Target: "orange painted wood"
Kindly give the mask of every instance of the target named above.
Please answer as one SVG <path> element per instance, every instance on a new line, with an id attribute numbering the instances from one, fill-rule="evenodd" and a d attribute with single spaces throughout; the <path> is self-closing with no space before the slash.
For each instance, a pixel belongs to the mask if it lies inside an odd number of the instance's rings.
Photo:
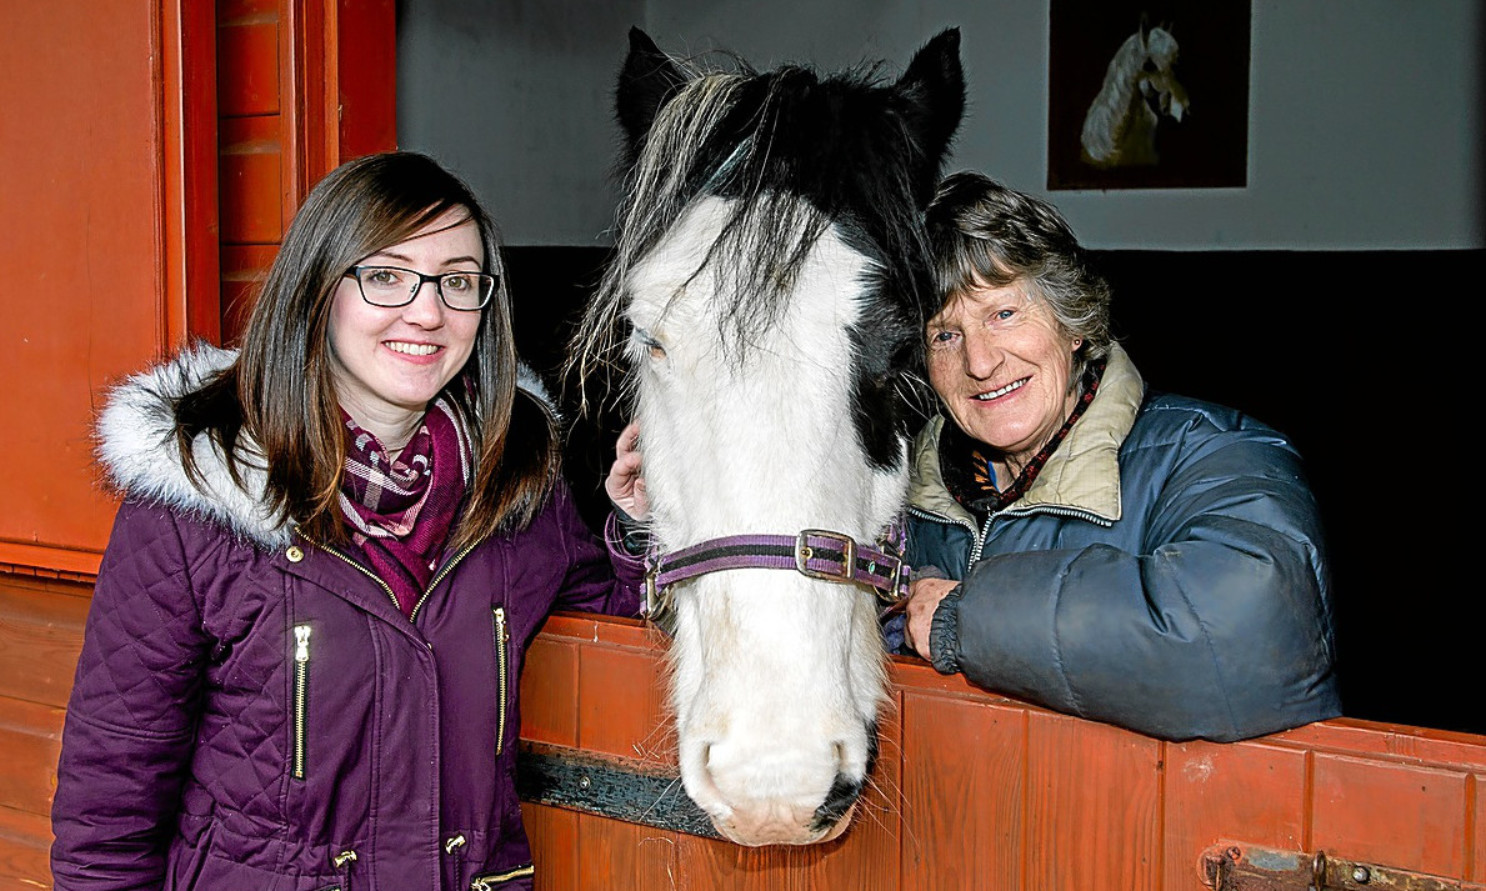
<path id="1" fill-rule="evenodd" d="M 223 345 L 235 345 L 239 340 L 259 291 L 277 251 L 277 245 L 225 245 L 221 246 L 221 341 Z"/>
<path id="2" fill-rule="evenodd" d="M 677 834 L 675 881 L 670 887 L 687 888 L 714 888 L 720 891 L 741 891 L 745 889 L 809 887 L 802 882 L 792 881 L 798 859 L 796 852 L 780 847 L 754 848 L 742 847 L 721 841 Z M 610 885 L 614 888 L 636 888 L 644 886 L 630 885 Z"/>
<path id="3" fill-rule="evenodd" d="M 278 16 L 261 14 L 235 17 L 219 22 L 218 44 L 220 48 L 218 75 L 220 83 L 218 92 L 219 112 L 224 117 L 263 115 L 277 115 L 280 110 L 281 89 L 280 78 L 280 38 Z"/>
<path id="4" fill-rule="evenodd" d="M 531 844 L 535 874 L 536 890 L 579 887 L 578 814 L 557 808 L 535 806 L 522 804 L 523 818 Z"/>
<path id="5" fill-rule="evenodd" d="M 673 840 L 675 834 L 648 827 L 601 819 L 584 819 L 579 825 L 577 852 L 578 888 L 667 888 L 672 886 L 676 870 L 676 847 Z"/>
<path id="6" fill-rule="evenodd" d="M 1021 886 L 1025 837 L 1026 713 L 1018 709 L 964 699 L 927 695 L 904 689 L 901 721 L 905 737 L 901 757 L 902 821 L 913 831 L 904 831 L 902 872 L 904 887 L 974 887 L 1017 888 Z M 959 840 L 956 857 L 941 857 L 946 841 Z M 914 769 L 923 764 L 936 765 L 934 770 Z"/>
<path id="7" fill-rule="evenodd" d="M 1180 888 L 1198 874 L 1198 856 L 1211 842 L 1226 835 L 1239 835 L 1244 842 L 1280 850 L 1309 850 L 1305 829 L 1308 768 L 1305 751 L 1259 742 L 1224 744 L 1193 742 L 1166 746 L 1166 809 L 1163 874 L 1165 888 Z"/>
<path id="8" fill-rule="evenodd" d="M 1470 818 L 1473 830 L 1471 834 L 1469 853 L 1469 866 L 1467 870 L 1467 877 L 1471 882 L 1486 883 L 1486 773 L 1475 773 L 1470 775 L 1472 804 Z"/>
<path id="9" fill-rule="evenodd" d="M 340 0 L 337 12 L 336 93 L 333 97 L 339 121 L 339 159 L 344 160 L 396 148 L 396 0 Z"/>
<path id="10" fill-rule="evenodd" d="M 1405 763 L 1380 763 L 1374 760 L 1326 753 L 1314 756 L 1314 846 L 1352 859 L 1375 860 L 1406 870 L 1463 878 L 1468 837 L 1468 774 Z"/>
<path id="11" fill-rule="evenodd" d="M 166 344 L 168 308 L 185 304 L 163 261 L 184 242 L 177 217 L 166 213 L 167 191 L 185 173 L 165 152 L 182 135 L 165 131 L 181 121 L 166 116 L 166 69 L 161 43 L 178 39 L 176 5 L 158 0 L 60 0 L 42 4 L 6 4 L 4 18 L 9 40 L 0 60 L 7 120 L 44 128 L 45 136 L 0 140 L 5 214 L 0 216 L 0 261 L 15 277 L 7 292 L 27 296 L 8 305 L 8 347 L 0 357 L 0 425 L 0 466 L 28 468 L 12 480 L 0 521 L 0 563 L 96 572 L 115 504 L 95 486 L 90 437 L 91 418 L 103 387 L 161 353 Z M 67 64 L 58 64 L 57 47 L 68 47 Z"/>
<path id="12" fill-rule="evenodd" d="M 1027 887 L 1042 888 L 1115 887 L 1135 891 L 1160 887 L 1160 782 L 1161 744 L 1125 730 L 1045 712 L 1028 713 L 1025 872 Z"/>
<path id="13" fill-rule="evenodd" d="M 1085 887 L 1182 891 L 1201 888 L 1197 866 L 1202 851 L 1223 841 L 1358 860 L 1457 879 L 1480 880 L 1486 835 L 1479 816 L 1486 805 L 1486 737 L 1341 719 L 1237 744 L 1165 743 L 1112 727 L 1071 718 L 971 687 L 961 678 L 940 676 L 916 659 L 892 660 L 896 705 L 884 715 L 883 748 L 868 801 L 880 796 L 838 842 L 803 848 L 748 850 L 724 842 L 644 829 L 611 831 L 612 820 L 575 812 L 581 857 L 599 856 L 616 867 L 591 866 L 577 884 L 560 884 L 553 875 L 541 888 L 654 888 L 652 852 L 639 850 L 668 837 L 677 854 L 663 887 L 700 889 L 887 888 L 989 888 L 1028 891 Z M 612 721 L 611 730 L 598 737 L 607 753 L 666 732 L 633 721 L 637 694 L 628 687 L 644 676 L 643 660 L 662 661 L 664 641 L 632 623 L 560 614 L 549 621 L 537 644 L 578 665 L 578 676 L 566 692 L 555 682 L 526 692 L 526 708 L 550 709 L 541 698 L 558 696 L 582 715 L 583 726 Z M 537 850 L 549 850 L 541 820 L 532 830 Z"/>
<path id="14" fill-rule="evenodd" d="M 166 39 L 161 42 L 163 115 L 163 156 L 165 163 L 163 266 L 166 292 L 164 341 L 168 348 L 199 338 L 214 342 L 220 338 L 220 290 L 218 257 L 217 122 L 215 15 L 211 2 L 169 2 L 161 4 Z"/>
<path id="15" fill-rule="evenodd" d="M 609 648 L 585 648 L 580 651 L 578 683 L 578 745 L 585 750 L 662 763 L 675 763 L 674 741 L 663 719 L 666 682 L 661 665 L 652 651 L 613 647 Z"/>
<path id="16" fill-rule="evenodd" d="M 55 770 L 59 753 L 62 727 L 65 716 L 65 709 L 0 697 L 0 751 L 5 753 L 4 759 L 0 759 L 0 806 L 42 816 L 48 815 L 55 786 Z"/>
<path id="17" fill-rule="evenodd" d="M 52 838 L 49 818 L 0 806 L 0 891 L 34 891 L 51 886 L 49 855 Z"/>
<path id="18" fill-rule="evenodd" d="M 234 244 L 276 244 L 280 242 L 284 227 L 285 186 L 282 175 L 283 149 L 280 118 L 276 116 L 225 119 L 221 120 L 221 169 L 219 183 L 222 219 L 221 240 Z"/>
<path id="19" fill-rule="evenodd" d="M 7 698 L 65 709 L 72 684 L 89 603 L 90 586 L 5 575 L 0 575 L 0 702 Z"/>
<path id="20" fill-rule="evenodd" d="M 576 698 L 565 694 L 576 689 L 578 674 L 578 649 L 575 644 L 550 637 L 538 637 L 529 648 L 520 681 L 520 699 L 522 710 L 522 738 L 531 741 L 574 747 L 578 745 Z"/>

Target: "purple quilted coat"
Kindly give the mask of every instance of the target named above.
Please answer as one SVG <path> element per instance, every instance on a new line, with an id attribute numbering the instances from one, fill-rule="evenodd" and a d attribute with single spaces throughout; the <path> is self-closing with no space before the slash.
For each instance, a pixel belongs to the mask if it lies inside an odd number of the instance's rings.
<path id="1" fill-rule="evenodd" d="M 198 448 L 212 498 L 190 485 L 165 438 L 171 422 L 164 396 L 192 386 L 231 355 L 204 348 L 133 380 L 115 392 L 100 424 L 102 462 L 127 494 L 103 560 L 66 722 L 53 815 L 56 889 L 210 889 L 214 891 L 426 891 L 531 887 L 532 869 L 513 780 L 518 724 L 517 682 L 527 645 L 551 608 L 637 613 L 640 566 L 605 551 L 582 524 L 565 491 L 559 490 L 530 527 L 447 557 L 410 621 L 400 613 L 390 592 L 348 552 L 317 547 L 260 510 L 261 475 L 248 474 L 248 491 L 231 485 L 211 448 Z"/>

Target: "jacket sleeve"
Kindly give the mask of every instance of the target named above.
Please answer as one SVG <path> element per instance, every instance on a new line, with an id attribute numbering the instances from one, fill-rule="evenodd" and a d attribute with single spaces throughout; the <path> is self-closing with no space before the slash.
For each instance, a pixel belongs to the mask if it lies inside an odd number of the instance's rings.
<path id="1" fill-rule="evenodd" d="M 1295 452 L 1279 435 L 1263 427 L 1215 431 L 1205 426 L 1136 460 L 1163 464 L 1163 471 L 1150 476 L 1148 513 L 1123 520 L 1143 523 L 1144 537 L 1137 552 L 1108 544 L 992 555 L 972 567 L 955 598 L 948 598 L 935 613 L 930 645 L 940 670 L 957 668 L 975 683 L 1079 716 L 1113 723 L 1161 738 L 1229 741 L 1252 737 L 1335 716 L 1340 712 L 1332 661 L 1332 626 L 1317 510 Z"/>
<path id="2" fill-rule="evenodd" d="M 121 507 L 99 572 L 66 718 L 52 814 L 55 839 L 51 855 L 56 890 L 160 888 L 164 880 L 166 851 L 175 829 L 175 815 L 190 759 L 207 644 L 191 588 L 189 564 L 171 513 L 158 506 L 127 502 Z"/>
<path id="3" fill-rule="evenodd" d="M 568 570 L 555 607 L 562 609 L 589 611 L 632 617 L 639 615 L 642 597 L 644 569 L 642 560 L 627 553 L 618 539 L 612 514 L 605 528 L 605 542 L 601 543 L 584 522 L 573 503 L 569 489 L 560 485 L 555 494 L 553 507 L 569 558 Z"/>

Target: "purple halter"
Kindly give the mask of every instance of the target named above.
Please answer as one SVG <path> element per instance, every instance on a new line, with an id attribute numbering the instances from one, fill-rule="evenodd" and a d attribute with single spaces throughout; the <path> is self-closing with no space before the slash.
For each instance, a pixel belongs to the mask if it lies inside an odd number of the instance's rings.
<path id="1" fill-rule="evenodd" d="M 661 556 L 654 548 L 647 556 L 646 614 L 655 617 L 669 605 L 669 586 L 716 571 L 746 568 L 793 569 L 808 577 L 843 583 L 857 584 L 872 588 L 882 602 L 895 605 L 907 597 L 910 568 L 902 558 L 907 530 L 900 518 L 891 525 L 876 547 L 865 545 L 844 534 L 822 529 L 805 529 L 794 535 L 739 535 L 714 538 Z"/>

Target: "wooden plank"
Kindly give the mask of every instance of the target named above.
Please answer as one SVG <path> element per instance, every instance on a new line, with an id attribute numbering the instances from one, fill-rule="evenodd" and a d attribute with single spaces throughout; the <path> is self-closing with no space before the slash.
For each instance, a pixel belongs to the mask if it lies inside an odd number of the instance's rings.
<path id="1" fill-rule="evenodd" d="M 664 701 L 667 687 L 663 666 L 655 651 L 614 647 L 583 648 L 579 658 L 578 693 L 578 741 L 581 749 L 628 758 L 640 758 L 659 764 L 675 764 L 674 734 Z"/>
<path id="2" fill-rule="evenodd" d="M 578 857 L 578 888 L 644 890 L 676 887 L 677 859 L 674 835 L 665 831 L 596 817 L 585 817 L 579 820 Z"/>
<path id="3" fill-rule="evenodd" d="M 221 210 L 221 238 L 223 242 L 238 244 L 279 244 L 284 230 L 284 184 L 281 170 L 283 147 L 280 116 L 223 119 L 221 123 L 221 169 L 219 183 Z"/>
<path id="4" fill-rule="evenodd" d="M 221 249 L 221 332 L 223 345 L 235 344 L 240 337 L 273 260 L 277 253 L 278 245 L 223 245 Z"/>
<path id="5" fill-rule="evenodd" d="M 1026 712 L 956 697 L 924 693 L 914 690 L 903 692 L 902 819 L 908 826 L 902 837 L 902 881 L 904 887 L 942 888 L 982 887 L 1012 889 L 1022 887 L 1025 844 Z"/>
<path id="6" fill-rule="evenodd" d="M 1470 814 L 1470 832 L 1471 844 L 1467 879 L 1479 883 L 1486 883 L 1486 773 L 1475 773 L 1470 776 L 1470 799 L 1472 803 Z"/>
<path id="7" fill-rule="evenodd" d="M 339 160 L 343 160 L 397 148 L 396 115 L 396 29 L 397 3 L 393 0 L 338 0 L 337 31 L 336 92 L 326 98 L 330 107 L 338 111 Z"/>
<path id="8" fill-rule="evenodd" d="M 1028 713 L 1027 762 L 1027 832 L 1024 850 L 1026 888 L 1039 889 L 1109 888 L 1136 891 L 1159 888 L 1161 872 L 1160 813 L 1162 743 L 1122 729 L 1045 712 Z"/>
<path id="9" fill-rule="evenodd" d="M 1464 879 L 1467 817 L 1467 776 L 1454 771 L 1354 757 L 1318 754 L 1314 759 L 1312 847 L 1351 860 L 1370 861 L 1400 869 L 1459 879 Z"/>
<path id="10" fill-rule="evenodd" d="M 1199 875 L 1198 860 L 1200 852 L 1221 840 L 1238 840 L 1280 850 L 1303 850 L 1305 846 L 1307 760 L 1304 751 L 1258 742 L 1215 744 L 1200 741 L 1166 746 L 1165 789 L 1164 885 L 1168 889 L 1183 888 Z"/>
<path id="11" fill-rule="evenodd" d="M 0 696 L 46 705 L 65 708 L 72 685 L 90 601 L 86 595 L 92 590 L 86 585 L 31 580 L 0 574 Z"/>
<path id="12" fill-rule="evenodd" d="M 3 16 L 10 39 L 0 58 L 6 120 L 32 124 L 0 142 L 6 214 L 0 215 L 0 243 L 4 243 L 10 278 L 7 294 L 25 296 L 7 301 L 7 329 L 13 333 L 0 357 L 0 466 L 26 469 L 8 480 L 4 511 L 0 511 L 0 563 L 95 572 L 116 506 L 96 485 L 90 429 L 99 394 L 112 382 L 161 353 L 166 328 L 165 307 L 177 301 L 168 291 L 164 251 L 180 234 L 168 225 L 163 208 L 168 178 L 180 172 L 162 159 L 167 141 L 160 42 L 177 38 L 162 20 L 161 4 L 136 0 L 59 0 L 47 3 L 6 3 Z M 57 47 L 67 47 L 68 63 L 57 63 Z"/>
<path id="13" fill-rule="evenodd" d="M 6 754 L 0 761 L 0 806 L 40 816 L 48 816 L 56 784 L 55 775 L 60 749 L 65 710 L 9 698 L 0 698 L 0 751 Z"/>
<path id="14" fill-rule="evenodd" d="M 554 807 L 523 803 L 522 812 L 527 834 L 531 844 L 537 889 L 562 889 L 578 887 L 578 828 L 579 814 Z"/>
<path id="15" fill-rule="evenodd" d="M 846 832 L 840 838 L 823 844 L 794 849 L 795 873 L 805 888 L 842 888 L 889 891 L 899 887 L 903 798 L 903 710 L 895 696 L 889 703 L 879 722 L 879 754 Z"/>
<path id="16" fill-rule="evenodd" d="M 577 722 L 577 690 L 578 650 L 576 644 L 551 636 L 542 635 L 536 638 L 527 651 L 525 665 L 520 679 L 521 735 L 525 741 L 575 747 L 578 743 Z"/>
<path id="17" fill-rule="evenodd" d="M 259 115 L 277 115 L 280 111 L 279 48 L 279 22 L 276 15 L 236 19 L 220 22 L 218 32 L 219 113 L 224 117 Z"/>
<path id="18" fill-rule="evenodd" d="M 725 891 L 771 891 L 811 887 L 796 881 L 793 870 L 797 849 L 777 846 L 761 847 L 744 847 L 725 841 L 679 835 L 674 838 L 674 879 L 672 883 L 653 887 Z"/>
<path id="19" fill-rule="evenodd" d="M 53 837 L 48 817 L 0 806 L 0 890 L 21 889 L 28 891 L 51 887 L 49 852 Z"/>

